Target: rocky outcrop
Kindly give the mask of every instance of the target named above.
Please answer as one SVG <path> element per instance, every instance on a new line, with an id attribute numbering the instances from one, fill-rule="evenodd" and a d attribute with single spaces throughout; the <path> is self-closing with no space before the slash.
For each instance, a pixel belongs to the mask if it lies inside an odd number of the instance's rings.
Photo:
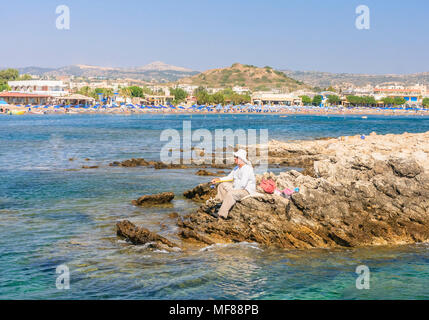
<path id="1" fill-rule="evenodd" d="M 132 204 L 140 206 L 149 205 L 163 204 L 171 202 L 174 198 L 175 197 L 174 193 L 170 192 L 165 192 L 163 193 L 151 195 L 145 195 L 137 199 L 132 201 Z"/>
<path id="2" fill-rule="evenodd" d="M 429 131 L 428 133 L 379 136 L 373 133 L 369 136 L 342 137 L 335 139 L 286 143 L 274 142 L 270 143 L 270 148 L 280 159 L 283 155 L 290 164 L 295 153 L 298 160 L 294 163 L 312 163 L 309 167 L 311 174 L 304 174 L 294 170 L 278 174 L 268 173 L 257 177 L 258 182 L 263 178 L 271 178 L 276 182 L 278 189 L 293 189 L 298 186 L 300 191 L 287 198 L 275 195 L 260 194 L 238 201 L 230 212 L 227 220 L 217 219 L 205 212 L 215 209 L 213 204 L 205 204 L 195 211 L 183 217 L 178 217 L 179 235 L 183 240 L 203 245 L 247 241 L 284 248 L 324 248 L 406 244 L 429 241 Z M 215 195 L 216 191 L 208 182 L 183 193 L 185 197 L 198 201 L 203 201 Z"/>
<path id="3" fill-rule="evenodd" d="M 429 133 L 421 134 L 389 135 L 385 136 L 353 137 L 318 141 L 304 142 L 302 150 L 297 143 L 293 148 L 297 153 L 313 162 L 313 172 L 311 176 L 294 171 L 284 172 L 278 175 L 265 173 L 264 177 L 274 179 L 279 189 L 300 187 L 300 192 L 293 194 L 289 200 L 279 196 L 264 194 L 248 198 L 237 203 L 229 213 L 229 220 L 217 220 L 203 211 L 204 207 L 186 216 L 179 224 L 181 230 L 193 230 L 187 237 L 196 234 L 195 240 L 202 236 L 208 241 L 218 242 L 254 241 L 262 244 L 290 248 L 307 248 L 352 247 L 372 245 L 402 244 L 429 241 L 429 164 L 428 160 L 429 148 Z M 212 191 L 200 185 L 187 193 L 197 198 L 205 199 Z M 308 145 L 319 146 L 311 151 L 307 150 Z M 290 144 L 286 144 L 287 153 L 291 152 Z M 278 149 L 278 154 L 284 151 Z"/>
<path id="4" fill-rule="evenodd" d="M 116 227 L 116 231 L 118 236 L 125 239 L 133 244 L 138 245 L 147 245 L 147 247 L 151 249 L 166 250 L 170 251 L 175 248 L 178 248 L 178 245 L 161 236 L 150 231 L 142 227 L 138 227 L 129 221 L 127 220 L 117 222 Z"/>

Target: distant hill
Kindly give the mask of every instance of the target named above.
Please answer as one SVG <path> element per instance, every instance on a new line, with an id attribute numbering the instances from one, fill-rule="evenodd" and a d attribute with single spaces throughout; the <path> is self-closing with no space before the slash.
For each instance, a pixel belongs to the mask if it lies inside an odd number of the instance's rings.
<path id="1" fill-rule="evenodd" d="M 281 89 L 287 92 L 309 87 L 300 82 L 287 76 L 282 72 L 277 71 L 269 67 L 260 68 L 255 66 L 236 63 L 227 68 L 209 70 L 191 77 L 181 79 L 177 82 L 184 84 L 208 86 L 209 87 L 229 87 L 238 86 L 247 87 L 254 91 L 267 91 L 271 89 Z"/>
<path id="2" fill-rule="evenodd" d="M 44 74 L 45 73 L 55 70 L 54 68 L 47 68 L 31 66 L 30 67 L 18 68 L 16 69 L 18 70 L 20 74 L 28 74 L 37 75 L 39 76 Z"/>
<path id="3" fill-rule="evenodd" d="M 156 61 L 144 66 L 135 68 L 135 70 L 144 71 L 174 71 L 188 73 L 196 73 L 193 70 L 181 67 L 166 64 L 160 61 Z"/>
<path id="4" fill-rule="evenodd" d="M 20 73 L 27 73 L 44 77 L 72 76 L 89 78 L 94 77 L 110 79 L 131 79 L 158 82 L 174 82 L 181 78 L 191 76 L 197 74 L 198 72 L 188 69 L 167 64 L 157 61 L 144 66 L 138 67 L 123 68 L 105 67 L 86 65 L 73 65 L 57 68 L 45 68 L 33 67 L 17 68 Z"/>
<path id="5" fill-rule="evenodd" d="M 157 61 L 143 66 L 122 68 L 85 65 L 80 64 L 54 68 L 47 68 L 34 66 L 17 68 L 20 74 L 29 74 L 44 77 L 72 76 L 88 78 L 121 79 L 129 79 L 160 83 L 176 82 L 213 87 L 228 87 L 239 86 L 248 87 L 254 91 L 257 90 L 266 91 L 270 89 L 281 89 L 285 91 L 291 91 L 299 89 L 314 87 L 326 88 L 330 86 L 341 85 L 348 85 L 363 86 L 368 84 L 375 85 L 392 82 L 408 85 L 419 83 L 429 85 L 429 72 L 400 75 L 396 74 L 384 74 L 378 75 L 372 74 L 335 73 L 315 71 L 275 70 L 269 67 L 261 68 L 250 65 L 245 65 L 237 63 L 228 68 L 214 69 L 201 73 L 185 68 L 171 65 Z"/>
<path id="6" fill-rule="evenodd" d="M 373 85 L 377 85 L 385 83 L 394 82 L 401 83 L 405 85 L 409 85 L 419 83 L 429 85 L 429 72 L 402 75 L 394 74 L 383 74 L 379 75 L 369 74 L 335 73 L 312 71 L 302 71 L 282 70 L 286 75 L 293 78 L 304 82 L 313 86 L 322 88 L 346 83 L 355 85 L 356 86 L 363 86 L 368 84 Z"/>

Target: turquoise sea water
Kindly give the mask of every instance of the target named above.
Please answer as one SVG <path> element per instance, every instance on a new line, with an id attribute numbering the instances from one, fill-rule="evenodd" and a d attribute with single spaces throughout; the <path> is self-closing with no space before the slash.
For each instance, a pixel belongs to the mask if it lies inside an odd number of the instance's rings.
<path id="1" fill-rule="evenodd" d="M 342 136 L 353 134 L 419 132 L 429 131 L 429 117 L 394 117 L 368 116 L 368 120 L 357 116 L 289 116 L 281 119 L 278 115 L 174 115 L 53 115 L 49 116 L 0 116 L 0 299 L 429 299 L 429 244 L 406 246 L 335 250 L 277 250 L 264 248 L 252 243 L 242 243 L 226 246 L 214 246 L 182 252 L 169 253 L 148 251 L 145 247 L 131 246 L 115 237 L 115 222 L 125 218 L 177 241 L 174 220 L 167 215 L 175 210 L 181 215 L 195 208 L 195 204 L 181 197 L 183 191 L 209 179 L 194 175 L 196 169 L 178 170 L 157 170 L 149 168 L 125 168 L 109 167 L 108 163 L 133 157 L 158 159 L 161 144 L 159 140 L 161 131 L 169 128 L 181 130 L 183 120 L 192 120 L 192 129 L 247 128 L 268 128 L 270 139 L 284 140 Z M 177 196 L 169 207 L 135 208 L 130 202 L 141 195 L 172 190 Z M 56 266 L 66 264 L 70 270 L 70 290 L 56 289 Z M 369 290 L 356 290 L 357 265 L 367 265 L 371 273 Z M 83 165 L 98 165 L 99 169 L 80 169 Z"/>

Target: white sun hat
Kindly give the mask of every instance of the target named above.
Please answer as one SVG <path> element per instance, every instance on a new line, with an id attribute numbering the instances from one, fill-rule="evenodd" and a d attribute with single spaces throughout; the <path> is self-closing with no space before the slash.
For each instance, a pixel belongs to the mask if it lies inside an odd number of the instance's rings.
<path id="1" fill-rule="evenodd" d="M 237 150 L 239 151 L 233 153 L 234 157 L 240 158 L 242 160 L 247 164 L 250 162 L 247 159 L 247 152 L 245 150 L 241 149 Z"/>

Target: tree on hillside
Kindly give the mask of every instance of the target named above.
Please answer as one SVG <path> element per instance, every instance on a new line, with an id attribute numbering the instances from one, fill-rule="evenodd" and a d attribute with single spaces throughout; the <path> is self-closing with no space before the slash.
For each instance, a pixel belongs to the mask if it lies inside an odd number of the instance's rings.
<path id="1" fill-rule="evenodd" d="M 211 101 L 211 96 L 206 92 L 201 92 L 196 96 L 197 100 L 197 103 L 201 105 L 206 105 L 210 103 Z"/>
<path id="2" fill-rule="evenodd" d="M 197 96 L 199 93 L 203 93 L 203 92 L 207 93 L 207 91 L 203 86 L 199 86 L 199 87 L 195 89 L 193 93 L 195 95 L 193 96 Z"/>
<path id="3" fill-rule="evenodd" d="M 340 98 L 336 95 L 330 95 L 328 98 L 328 103 L 332 105 L 336 105 L 340 102 Z"/>
<path id="4" fill-rule="evenodd" d="M 361 105 L 369 106 L 373 106 L 377 104 L 377 102 L 374 97 L 370 96 L 357 96 L 351 95 L 346 97 L 347 100 L 350 104 L 356 106 L 356 105 L 363 106 Z"/>
<path id="5" fill-rule="evenodd" d="M 123 87 L 119 88 L 119 95 L 125 98 L 127 98 L 131 97 L 131 91 L 129 87 Z"/>
<path id="6" fill-rule="evenodd" d="M 153 92 L 153 90 L 146 86 L 143 86 L 142 88 L 144 96 L 145 95 L 151 95 L 155 94 Z"/>
<path id="7" fill-rule="evenodd" d="M 232 88 L 227 88 L 223 90 L 222 93 L 225 97 L 226 97 L 230 96 L 234 94 L 234 90 L 233 92 Z"/>
<path id="8" fill-rule="evenodd" d="M 8 81 L 13 81 L 17 79 L 18 79 L 19 74 L 18 70 L 14 69 L 7 69 L 3 70 L 0 70 L 0 92 L 4 91 L 8 91 L 11 89 L 8 84 Z"/>
<path id="9" fill-rule="evenodd" d="M 170 88 L 170 95 L 171 93 L 174 97 L 174 104 L 177 104 L 183 101 L 187 98 L 188 95 L 186 91 L 180 88 L 175 88 L 177 89 Z"/>
<path id="10" fill-rule="evenodd" d="M 92 97 L 98 99 L 99 95 L 99 94 L 103 94 L 103 99 L 108 99 L 108 98 L 113 96 L 113 89 L 109 88 L 96 88 L 93 92 Z"/>
<path id="11" fill-rule="evenodd" d="M 312 103 L 312 99 L 308 96 L 306 95 L 300 96 L 301 100 L 302 98 L 302 103 L 305 105 L 310 105 Z"/>
<path id="12" fill-rule="evenodd" d="M 246 94 L 240 94 L 234 93 L 230 98 L 231 102 L 235 105 L 248 103 L 252 100 L 251 99 L 250 95 Z"/>
<path id="13" fill-rule="evenodd" d="M 394 99 L 391 97 L 385 97 L 380 100 L 385 104 L 383 105 L 393 105 L 394 103 Z"/>
<path id="14" fill-rule="evenodd" d="M 313 105 L 317 106 L 321 104 L 322 100 L 322 96 L 320 95 L 315 95 L 313 98 L 312 103 Z"/>
<path id="15" fill-rule="evenodd" d="M 33 79 L 31 75 L 27 74 L 22 74 L 24 75 L 19 76 L 18 80 L 31 80 Z"/>
<path id="16" fill-rule="evenodd" d="M 377 103 L 376 99 L 372 96 L 365 96 L 364 99 L 366 105 L 368 105 L 375 106 Z"/>
<path id="17" fill-rule="evenodd" d="M 406 102 L 406 100 L 402 97 L 395 97 L 393 100 L 394 105 L 404 105 Z"/>
<path id="18" fill-rule="evenodd" d="M 76 92 L 79 94 L 81 94 L 85 96 L 96 98 L 96 94 L 95 93 L 90 87 L 86 86 L 85 86 L 81 88 Z"/>
<path id="19" fill-rule="evenodd" d="M 144 98 L 144 93 L 142 88 L 137 86 L 132 86 L 128 87 L 129 92 L 130 90 L 131 97 L 137 97 Z"/>
<path id="20" fill-rule="evenodd" d="M 213 103 L 218 104 L 224 104 L 225 102 L 225 97 L 223 93 L 222 92 L 218 92 L 213 95 Z"/>
<path id="21" fill-rule="evenodd" d="M 19 74 L 18 70 L 9 68 L 10 69 L 0 70 L 0 82 L 3 83 L 7 83 L 7 81 L 13 81 L 17 79 L 18 79 Z"/>

